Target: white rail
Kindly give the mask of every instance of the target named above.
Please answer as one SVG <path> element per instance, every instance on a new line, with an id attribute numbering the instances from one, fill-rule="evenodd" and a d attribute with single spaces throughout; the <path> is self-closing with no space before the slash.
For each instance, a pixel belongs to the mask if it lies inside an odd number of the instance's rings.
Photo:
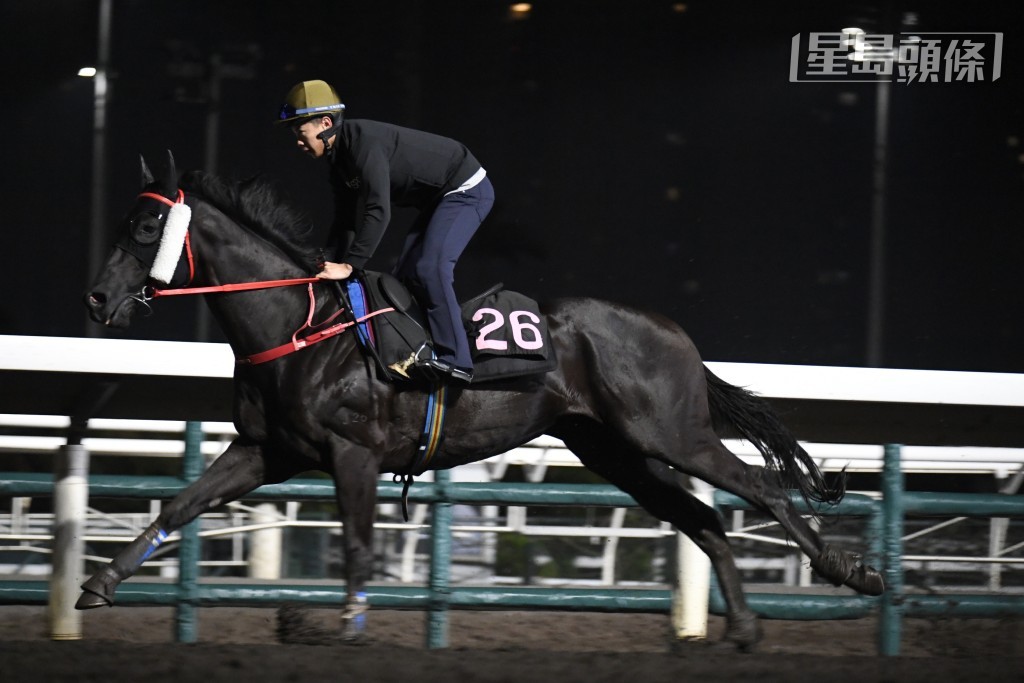
<path id="1" fill-rule="evenodd" d="M 1024 448 L 925 446 L 905 446 L 902 450 L 903 470 L 908 473 L 987 473 L 1002 479 L 1024 468 Z M 184 421 L 138 420 L 98 418 L 89 421 L 90 432 L 153 433 L 153 438 L 88 437 L 84 438 L 82 443 L 92 455 L 121 455 L 137 457 L 180 457 L 184 452 Z M 63 432 L 70 426 L 70 418 L 61 416 L 0 414 L 0 452 L 31 453 L 52 453 L 67 442 Z M 580 462 L 557 438 L 542 436 L 523 446 L 485 460 L 489 480 L 501 479 L 509 465 L 527 467 L 532 481 L 542 481 L 547 467 L 580 466 Z M 827 471 L 880 472 L 883 456 L 883 446 L 870 445 L 800 442 L 822 469 Z M 202 452 L 207 456 L 218 456 L 237 434 L 232 424 L 227 422 L 204 422 Z M 745 440 L 726 439 L 725 443 L 732 452 L 750 464 L 762 464 L 761 457 L 753 446 Z M 51 430 L 52 434 L 19 435 L 10 433 L 23 428 Z"/>

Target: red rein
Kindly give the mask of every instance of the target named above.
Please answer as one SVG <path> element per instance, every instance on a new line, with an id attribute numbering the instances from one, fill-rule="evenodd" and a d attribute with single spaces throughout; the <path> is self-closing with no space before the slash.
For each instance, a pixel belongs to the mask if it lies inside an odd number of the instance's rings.
<path id="1" fill-rule="evenodd" d="M 310 304 L 305 323 L 294 332 L 289 342 L 262 352 L 242 357 L 236 357 L 236 363 L 240 365 L 255 365 L 267 362 L 302 349 L 337 335 L 346 329 L 380 314 L 395 311 L 391 307 L 372 312 L 354 321 L 336 324 L 328 328 L 314 332 L 303 338 L 297 337 L 302 331 L 326 325 L 339 316 L 345 309 L 340 309 L 323 322 L 315 324 L 311 321 L 315 311 L 316 301 L 312 284 L 322 282 L 321 278 L 309 277 L 307 278 L 283 279 L 229 284 L 203 287 L 171 289 L 153 289 L 151 299 L 165 296 L 190 295 L 254 290 L 306 284 L 308 289 Z M 146 192 L 139 195 L 157 200 L 169 206 L 184 202 L 184 192 L 179 189 L 176 203 L 159 194 Z M 188 231 L 186 231 L 185 246 L 190 269 L 189 284 L 194 276 L 194 264 Z"/>
<path id="2" fill-rule="evenodd" d="M 306 329 L 310 329 L 329 323 L 342 313 L 344 309 L 340 309 L 323 322 L 316 325 L 312 324 L 312 317 L 315 306 L 315 299 L 312 288 L 309 284 L 310 307 L 306 322 L 292 336 L 291 341 L 269 350 L 236 359 L 237 365 L 255 365 L 267 362 L 302 349 L 339 334 L 348 328 L 365 321 L 380 314 L 395 311 L 390 307 L 372 312 L 353 321 L 336 324 L 330 327 L 313 333 L 303 338 L 298 338 L 298 334 Z"/>

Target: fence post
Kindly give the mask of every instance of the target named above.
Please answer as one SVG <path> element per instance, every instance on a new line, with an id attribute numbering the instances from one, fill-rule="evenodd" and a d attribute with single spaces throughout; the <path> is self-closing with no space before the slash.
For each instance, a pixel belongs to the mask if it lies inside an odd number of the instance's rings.
<path id="1" fill-rule="evenodd" d="M 180 529 L 181 538 L 179 550 L 179 576 L 178 583 L 179 597 L 176 616 L 177 641 L 183 643 L 192 643 L 197 641 L 196 607 L 198 600 L 198 579 L 201 548 L 199 533 L 199 521 L 197 518 Z M 200 477 L 204 466 L 201 447 L 203 439 L 202 423 L 197 421 L 186 421 L 184 437 L 185 447 L 182 470 L 182 479 L 190 484 Z"/>
<path id="2" fill-rule="evenodd" d="M 88 495 L 89 454 L 84 446 L 75 444 L 61 446 L 58 452 L 53 493 L 54 517 L 52 563 L 48 605 L 50 634 L 51 640 L 77 640 L 82 638 L 82 624 L 81 613 L 74 608 L 83 578 L 84 534 Z"/>
<path id="3" fill-rule="evenodd" d="M 431 554 L 429 574 L 429 599 L 427 633 L 427 649 L 448 648 L 448 611 L 450 595 L 451 536 L 452 510 L 450 499 L 450 472 L 446 470 L 439 470 L 434 473 L 435 486 L 439 498 L 432 506 L 431 543 Z"/>
<path id="4" fill-rule="evenodd" d="M 250 537 L 250 544 L 248 570 L 249 577 L 270 580 L 277 580 L 281 577 L 283 533 L 281 527 L 276 525 L 270 528 L 260 529 L 253 532 Z M 276 524 L 280 519 L 277 507 L 271 503 L 264 503 L 255 507 L 252 517 L 253 524 Z"/>
<path id="5" fill-rule="evenodd" d="M 902 542 L 904 519 L 904 505 L 903 501 L 904 479 L 901 468 L 901 446 L 889 443 L 884 448 L 884 458 L 882 474 L 883 550 L 884 577 L 886 589 L 881 601 L 879 628 L 879 654 L 887 656 L 894 656 L 900 653 L 901 621 L 904 609 L 903 604 Z"/>
<path id="6" fill-rule="evenodd" d="M 677 532 L 677 571 L 672 602 L 672 620 L 676 638 L 683 640 L 705 639 L 707 635 L 711 574 L 709 558 L 696 544 L 682 533 Z M 714 489 L 703 481 L 691 479 L 694 496 L 711 507 L 714 503 Z"/>

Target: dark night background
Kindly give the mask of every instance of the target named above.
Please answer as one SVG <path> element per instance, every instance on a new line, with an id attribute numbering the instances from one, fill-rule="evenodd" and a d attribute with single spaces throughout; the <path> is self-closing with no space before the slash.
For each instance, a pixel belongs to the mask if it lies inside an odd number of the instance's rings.
<path id="1" fill-rule="evenodd" d="M 114 0 L 107 133 L 107 222 L 112 230 L 138 191 L 138 154 L 160 169 L 165 149 L 173 150 L 180 169 L 205 166 L 209 60 L 214 58 L 251 76 L 222 78 L 215 170 L 238 179 L 261 173 L 324 228 L 330 223 L 330 192 L 323 166 L 295 152 L 290 134 L 271 125 L 285 93 L 297 81 L 321 77 L 337 87 L 351 117 L 378 119 L 444 134 L 465 142 L 489 171 L 498 202 L 457 268 L 457 291 L 467 297 L 498 280 L 539 299 L 569 294 L 608 298 L 663 312 L 687 329 L 707 360 L 856 366 L 865 365 L 876 87 L 869 83 L 789 83 L 790 37 L 858 25 L 876 33 L 1003 31 L 1003 77 L 982 83 L 892 84 L 887 176 L 884 334 L 880 364 L 887 367 L 1024 372 L 1021 324 L 1024 191 L 1024 12 L 1017 3 L 916 2 L 824 3 L 609 1 L 536 0 L 527 19 L 512 19 L 508 3 L 495 0 L 376 2 L 229 2 Z M 80 299 L 93 275 L 87 272 L 92 163 L 93 83 L 75 72 L 97 61 L 98 0 L 41 0 L 2 4 L 3 108 L 3 243 L 0 267 L 0 334 L 82 336 L 103 332 L 87 321 Z M 134 338 L 196 339 L 197 302 L 166 300 L 127 333 Z M 410 215 L 400 211 L 371 266 L 388 269 Z M 909 14 L 918 18 L 913 30 L 900 28 Z"/>

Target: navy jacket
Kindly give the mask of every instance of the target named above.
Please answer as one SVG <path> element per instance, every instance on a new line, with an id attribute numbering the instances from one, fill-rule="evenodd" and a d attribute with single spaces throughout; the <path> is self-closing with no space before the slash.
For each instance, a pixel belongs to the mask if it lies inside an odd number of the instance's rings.
<path id="1" fill-rule="evenodd" d="M 376 249 L 390 220 L 392 205 L 430 211 L 447 192 L 456 189 L 481 168 L 480 164 L 464 145 L 450 138 L 381 122 L 355 119 L 343 120 L 330 151 L 331 180 L 335 193 L 335 219 L 328 251 L 336 260 L 362 269 Z"/>

